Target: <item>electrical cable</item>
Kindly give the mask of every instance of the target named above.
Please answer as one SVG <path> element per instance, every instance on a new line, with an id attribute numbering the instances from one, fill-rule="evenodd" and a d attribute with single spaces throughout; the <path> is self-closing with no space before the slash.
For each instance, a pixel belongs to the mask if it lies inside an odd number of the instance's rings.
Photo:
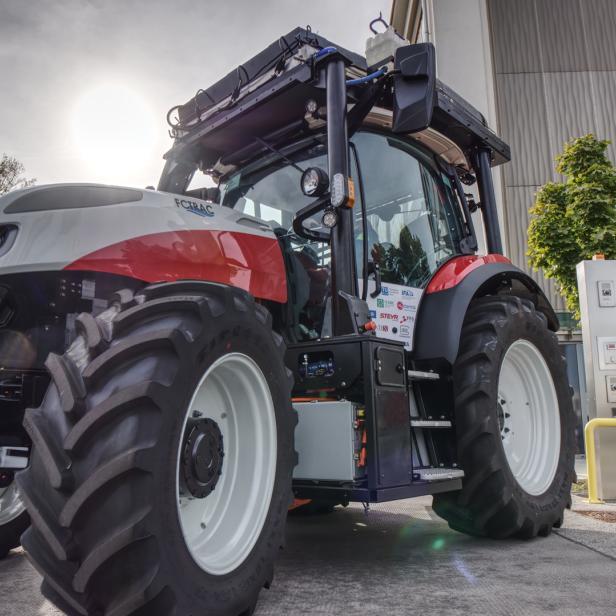
<path id="1" fill-rule="evenodd" d="M 373 80 L 383 76 L 388 72 L 385 68 L 382 68 L 370 74 L 363 77 L 358 78 L 349 80 L 346 81 L 346 86 L 349 87 L 360 85 L 367 83 Z"/>

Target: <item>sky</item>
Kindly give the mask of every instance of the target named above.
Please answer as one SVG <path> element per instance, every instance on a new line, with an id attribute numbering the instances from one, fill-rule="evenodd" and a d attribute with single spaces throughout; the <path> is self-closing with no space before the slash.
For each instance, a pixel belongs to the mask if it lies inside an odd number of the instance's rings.
<path id="1" fill-rule="evenodd" d="M 162 156 L 171 145 L 165 117 L 169 108 L 190 99 L 199 88 L 205 88 L 293 28 L 310 24 L 313 30 L 344 47 L 364 54 L 369 22 L 380 13 L 389 18 L 391 0 L 167 0 L 0 0 L 0 152 L 16 157 L 26 166 L 26 175 L 41 184 L 61 182 L 98 182 L 142 187 L 157 184 L 163 164 Z"/>

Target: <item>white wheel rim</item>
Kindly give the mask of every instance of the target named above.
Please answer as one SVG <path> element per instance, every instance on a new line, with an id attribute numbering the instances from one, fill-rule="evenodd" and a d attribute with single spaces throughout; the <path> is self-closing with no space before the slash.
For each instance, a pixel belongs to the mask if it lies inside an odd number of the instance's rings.
<path id="1" fill-rule="evenodd" d="M 245 561 L 259 538 L 267 517 L 275 481 L 277 450 L 277 436 L 274 406 L 268 384 L 258 365 L 248 356 L 238 353 L 230 353 L 217 360 L 207 371 L 197 387 L 187 411 L 178 453 L 176 489 L 180 524 L 186 544 L 195 562 L 206 572 L 213 575 L 223 575 L 235 570 Z M 181 453 L 184 434 L 194 420 L 194 411 L 203 414 L 197 419 L 213 419 L 217 424 L 223 438 L 224 455 L 221 474 L 213 492 L 204 498 L 191 498 L 180 494 Z"/>
<path id="2" fill-rule="evenodd" d="M 6 488 L 0 488 L 0 526 L 5 525 L 15 519 L 25 511 L 25 506 L 19 495 L 18 489 L 16 484 L 14 481 Z"/>
<path id="3" fill-rule="evenodd" d="M 555 477 L 560 453 L 560 417 L 558 401 L 552 375 L 546 362 L 538 348 L 527 340 L 519 339 L 510 346 L 505 355 L 500 370 L 498 388 L 498 414 L 502 443 L 509 467 L 521 488 L 531 495 L 540 495 L 546 492 Z"/>

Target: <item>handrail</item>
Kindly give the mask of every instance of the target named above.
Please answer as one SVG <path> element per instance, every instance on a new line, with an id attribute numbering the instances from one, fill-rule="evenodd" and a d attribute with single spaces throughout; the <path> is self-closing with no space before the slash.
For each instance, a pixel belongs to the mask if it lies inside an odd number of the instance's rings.
<path id="1" fill-rule="evenodd" d="M 599 504 L 604 502 L 598 496 L 596 459 L 595 432 L 598 428 L 612 427 L 616 429 L 616 418 L 593 418 L 587 422 L 584 431 L 587 464 L 588 486 L 588 501 L 592 504 Z"/>

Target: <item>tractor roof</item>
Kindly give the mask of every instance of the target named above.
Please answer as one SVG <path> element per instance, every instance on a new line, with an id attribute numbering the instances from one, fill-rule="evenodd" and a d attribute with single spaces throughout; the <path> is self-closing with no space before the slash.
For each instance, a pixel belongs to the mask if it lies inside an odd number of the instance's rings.
<path id="1" fill-rule="evenodd" d="M 316 65 L 320 50 L 333 47 L 345 60 L 347 80 L 366 76 L 366 60 L 361 56 L 338 46 L 308 29 L 296 28 L 212 85 L 198 93 L 186 103 L 175 107 L 167 114 L 175 141 L 171 150 L 165 155 L 165 159 L 193 163 L 197 160 L 203 170 L 216 168 L 219 173 L 243 163 L 267 150 L 267 145 L 279 145 L 296 137 L 309 134 L 314 127 L 306 124 L 306 102 L 312 98 L 320 108 L 325 106 L 325 89 L 320 81 Z M 509 147 L 489 129 L 482 115 L 459 95 L 436 79 L 433 113 L 427 137 L 419 139 L 430 145 L 441 138 L 440 152 L 454 148 L 468 156 L 475 147 L 489 147 L 494 165 L 510 160 Z M 389 87 L 376 105 L 383 110 L 392 110 L 392 93 Z M 349 105 L 354 105 L 361 93 L 363 86 L 348 88 Z M 175 122 L 170 119 L 175 114 Z"/>

